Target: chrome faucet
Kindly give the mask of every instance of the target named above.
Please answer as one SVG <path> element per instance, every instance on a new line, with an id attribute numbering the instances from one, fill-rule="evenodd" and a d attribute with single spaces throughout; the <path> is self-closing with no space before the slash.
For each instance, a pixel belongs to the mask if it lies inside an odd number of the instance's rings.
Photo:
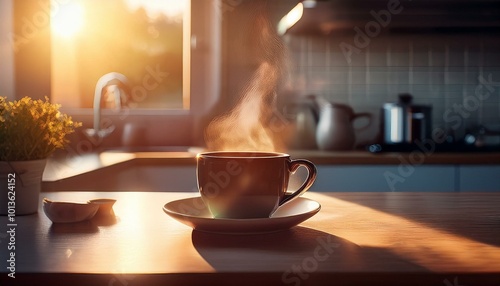
<path id="1" fill-rule="evenodd" d="M 122 103 L 122 99 L 126 100 L 128 91 L 130 90 L 127 77 L 120 73 L 114 72 L 103 75 L 97 82 L 94 97 L 94 103 L 93 107 L 94 115 L 93 129 L 85 129 L 87 136 L 100 140 L 97 142 L 99 142 L 113 132 L 116 127 L 113 125 L 104 129 L 101 129 L 101 105 L 103 96 L 111 91 L 114 96 L 115 108 L 117 111 L 121 110 Z"/>

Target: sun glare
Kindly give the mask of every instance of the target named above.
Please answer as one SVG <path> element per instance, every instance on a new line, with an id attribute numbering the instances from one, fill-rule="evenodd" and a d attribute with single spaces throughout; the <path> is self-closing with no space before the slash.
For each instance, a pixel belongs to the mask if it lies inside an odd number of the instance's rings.
<path id="1" fill-rule="evenodd" d="M 82 6 L 78 3 L 69 3 L 64 5 L 60 5 L 60 10 L 53 14 L 51 21 L 51 26 L 52 30 L 56 35 L 67 38 L 72 37 L 82 29 L 84 22 L 84 10 Z"/>
<path id="2" fill-rule="evenodd" d="M 143 8 L 150 18 L 155 18 L 162 14 L 168 17 L 175 17 L 181 15 L 187 7 L 187 0 L 166 0 L 126 0 L 126 2 L 131 9 Z"/>

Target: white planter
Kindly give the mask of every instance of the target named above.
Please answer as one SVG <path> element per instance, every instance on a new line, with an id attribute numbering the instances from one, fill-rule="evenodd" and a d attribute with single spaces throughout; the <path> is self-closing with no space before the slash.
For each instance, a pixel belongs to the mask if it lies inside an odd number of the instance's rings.
<path id="1" fill-rule="evenodd" d="M 39 196 L 41 188 L 42 176 L 46 163 L 46 159 L 40 159 L 42 160 L 20 161 L 12 161 L 8 162 L 4 161 L 0 161 L 0 215 L 12 214 L 15 210 L 15 215 L 24 215 L 36 213 L 38 211 L 39 203 Z M 9 180 L 11 183 L 9 186 Z"/>

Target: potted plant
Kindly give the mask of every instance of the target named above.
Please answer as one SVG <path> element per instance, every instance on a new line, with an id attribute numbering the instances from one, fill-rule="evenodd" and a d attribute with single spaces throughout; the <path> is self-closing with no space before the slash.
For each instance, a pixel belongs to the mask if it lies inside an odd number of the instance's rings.
<path id="1" fill-rule="evenodd" d="M 18 215 L 36 213 L 38 209 L 41 181 L 47 158 L 57 149 L 64 148 L 68 142 L 67 135 L 73 133 L 77 127 L 82 125 L 78 122 L 74 122 L 71 117 L 59 111 L 60 106 L 49 102 L 48 97 L 43 100 L 34 100 L 28 97 L 13 101 L 9 101 L 4 97 L 0 97 L 0 214 Z"/>

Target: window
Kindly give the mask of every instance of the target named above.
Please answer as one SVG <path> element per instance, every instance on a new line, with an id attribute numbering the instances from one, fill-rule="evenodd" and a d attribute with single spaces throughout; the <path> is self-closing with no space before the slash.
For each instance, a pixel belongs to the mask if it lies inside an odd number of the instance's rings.
<path id="1" fill-rule="evenodd" d="M 127 77 L 130 89 L 126 98 L 122 95 L 122 105 L 128 108 L 141 109 L 190 109 L 189 98 L 190 20 L 190 2 L 186 0 L 165 0 L 161 1 L 141 0 L 73 0 L 69 1 L 51 0 L 53 9 L 51 11 L 51 35 L 52 57 L 51 72 L 52 100 L 69 108 L 92 108 L 94 99 L 94 89 L 99 78 L 110 72 L 119 72 Z M 111 107 L 114 103 L 112 92 L 104 93 L 103 106 Z"/>
<path id="2" fill-rule="evenodd" d="M 12 31 L 5 39 L 12 47 L 11 51 L 1 53 L 2 70 L 14 76 L 2 78 L 0 90 L 11 99 L 29 96 L 36 98 L 50 97 L 51 101 L 62 105 L 62 110 L 83 123 L 79 140 L 86 140 L 84 129 L 93 128 L 93 102 L 96 83 L 101 76 L 110 72 L 120 72 L 128 78 L 130 89 L 121 111 L 117 112 L 114 108 L 113 91 L 109 90 L 102 103 L 101 123 L 112 124 L 116 127 L 112 134 L 98 144 L 103 147 L 119 146 L 123 144 L 121 136 L 127 124 L 136 124 L 148 130 L 142 137 L 145 145 L 190 145 L 202 143 L 203 127 L 210 118 L 208 115 L 220 99 L 220 51 L 221 21 L 219 0 L 25 0 L 21 1 L 1 0 L 2 15 L 11 17 L 1 18 L 2 30 Z"/>

